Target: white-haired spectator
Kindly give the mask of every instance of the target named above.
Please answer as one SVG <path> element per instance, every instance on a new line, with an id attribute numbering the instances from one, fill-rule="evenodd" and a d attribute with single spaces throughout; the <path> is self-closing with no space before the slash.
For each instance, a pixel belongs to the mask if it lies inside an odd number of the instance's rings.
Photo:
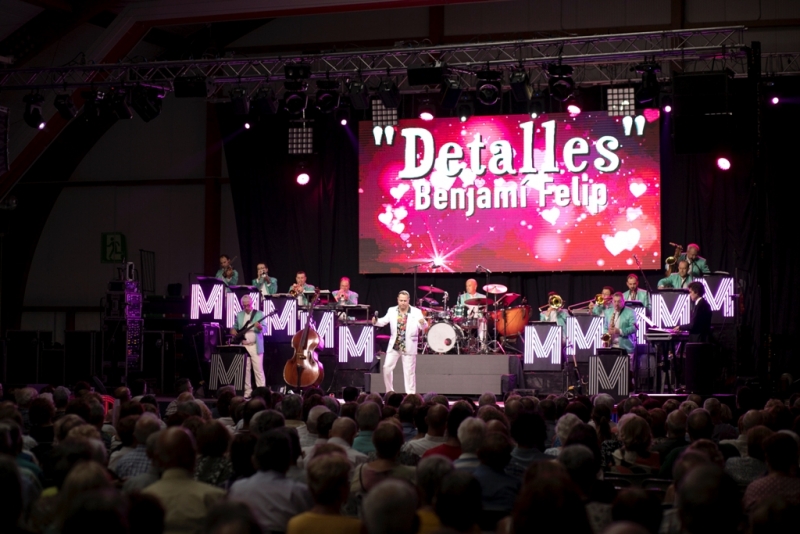
<path id="1" fill-rule="evenodd" d="M 71 393 L 69 389 L 63 386 L 55 387 L 53 394 L 53 401 L 55 405 L 56 411 L 54 418 L 54 421 L 56 421 L 65 415 L 65 412 L 70 399 Z"/>
<path id="2" fill-rule="evenodd" d="M 722 420 L 722 405 L 718 398 L 710 397 L 704 401 L 703 407 L 711 416 L 714 426 L 714 430 L 712 436 L 712 440 L 718 442 L 723 439 L 735 439 L 738 435 L 737 429 Z"/>
<path id="3" fill-rule="evenodd" d="M 562 447 L 562 444 L 565 443 L 570 433 L 575 426 L 581 423 L 581 420 L 575 415 L 571 413 L 567 413 L 560 417 L 556 423 L 555 434 L 558 445 L 545 450 L 544 453 L 551 456 L 558 456 Z"/>
<path id="4" fill-rule="evenodd" d="M 496 405 L 496 395 L 491 392 L 487 392 L 482 394 L 479 398 L 478 402 L 478 406 L 491 405 Z"/>
<path id="5" fill-rule="evenodd" d="M 766 421 L 766 417 L 764 411 L 752 409 L 746 412 L 739 420 L 739 436 L 735 439 L 726 439 L 720 440 L 720 445 L 731 445 L 735 447 L 739 450 L 740 456 L 744 457 L 748 456 L 748 434 L 749 430 L 758 426 L 765 425 Z"/>
<path id="6" fill-rule="evenodd" d="M 416 493 L 411 485 L 404 481 L 390 479 L 379 483 L 365 498 L 363 504 L 363 519 L 367 532 L 371 534 L 414 534 L 418 533 L 419 521 L 416 511 L 418 501 Z"/>
<path id="7" fill-rule="evenodd" d="M 765 460 L 765 453 L 763 447 L 763 441 L 774 433 L 767 426 L 756 426 L 748 432 L 748 441 L 747 446 L 749 454 L 745 456 L 727 458 L 725 469 L 734 479 L 739 485 L 746 485 L 767 473 L 767 466 Z"/>
<path id="8" fill-rule="evenodd" d="M 475 417 L 471 417 L 464 420 L 460 425 L 457 432 L 458 438 L 461 444 L 462 454 L 453 462 L 453 466 L 457 469 L 461 469 L 471 472 L 475 470 L 480 464 L 477 453 L 480 448 L 483 444 L 487 431 L 487 424 L 482 420 Z"/>
<path id="9" fill-rule="evenodd" d="M 642 473 L 648 473 L 659 470 L 660 464 L 660 458 L 658 454 L 650 451 L 652 436 L 650 426 L 644 418 L 634 414 L 626 414 L 619 422 L 619 438 L 623 446 L 614 452 L 612 456 L 614 463 L 613 471 L 625 474 Z"/>
<path id="10" fill-rule="evenodd" d="M 29 415 L 29 409 L 32 401 L 38 397 L 38 393 L 37 390 L 31 387 L 26 387 L 15 390 L 15 400 L 19 412 L 22 417 L 23 423 L 23 428 L 26 435 L 30 430 L 31 425 Z"/>

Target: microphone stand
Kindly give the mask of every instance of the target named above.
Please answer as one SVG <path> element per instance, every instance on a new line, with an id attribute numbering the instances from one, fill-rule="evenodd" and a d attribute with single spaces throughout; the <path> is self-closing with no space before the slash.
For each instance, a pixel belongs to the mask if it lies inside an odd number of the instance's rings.
<path id="1" fill-rule="evenodd" d="M 646 286 L 649 293 L 653 294 L 653 291 L 645 274 L 644 270 L 640 261 L 636 255 L 634 253 L 633 257 L 637 264 L 644 280 Z"/>
<path id="2" fill-rule="evenodd" d="M 413 299 L 411 303 L 413 305 L 417 305 L 417 280 L 418 268 L 429 264 L 429 262 L 418 264 L 406 269 L 406 270 L 413 269 Z"/>

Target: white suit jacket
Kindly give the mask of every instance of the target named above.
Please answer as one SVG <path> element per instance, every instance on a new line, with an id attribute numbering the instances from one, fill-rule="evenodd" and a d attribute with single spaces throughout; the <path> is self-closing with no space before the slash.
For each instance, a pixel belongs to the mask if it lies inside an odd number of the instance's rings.
<path id="1" fill-rule="evenodd" d="M 424 327 L 419 324 L 420 319 L 425 319 L 420 309 L 410 306 L 409 308 L 406 329 L 406 354 L 417 354 L 418 340 L 421 333 L 423 333 L 427 325 Z M 391 336 L 388 346 L 388 350 L 391 350 L 394 346 L 397 334 L 397 327 L 398 307 L 395 306 L 388 309 L 387 314 L 380 318 L 376 322 L 376 326 L 382 327 L 389 324 L 391 329 Z"/>

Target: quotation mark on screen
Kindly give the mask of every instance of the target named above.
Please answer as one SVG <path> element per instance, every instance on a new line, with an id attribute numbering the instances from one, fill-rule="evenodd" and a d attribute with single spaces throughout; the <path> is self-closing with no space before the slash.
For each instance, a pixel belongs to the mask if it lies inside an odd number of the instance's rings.
<path id="1" fill-rule="evenodd" d="M 390 126 L 381 127 L 376 125 L 373 129 L 373 134 L 376 146 L 381 146 L 384 135 L 386 139 L 386 144 L 391 146 L 393 143 L 395 135 L 395 131 L 394 127 Z"/>
<path id="2" fill-rule="evenodd" d="M 629 116 L 625 116 L 622 120 L 625 133 L 626 137 L 631 135 L 632 126 L 635 124 L 636 126 L 636 131 L 639 136 L 643 135 L 644 128 L 646 123 L 645 117 L 641 115 L 634 117 Z"/>

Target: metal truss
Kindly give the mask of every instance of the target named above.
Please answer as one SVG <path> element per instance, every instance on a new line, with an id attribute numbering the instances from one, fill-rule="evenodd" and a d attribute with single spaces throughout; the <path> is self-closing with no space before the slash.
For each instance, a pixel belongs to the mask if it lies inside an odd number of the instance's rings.
<path id="1" fill-rule="evenodd" d="M 242 85 L 253 91 L 268 83 L 285 81 L 284 66 L 296 63 L 305 63 L 311 66 L 311 80 L 328 79 L 348 80 L 360 79 L 372 85 L 388 77 L 393 79 L 404 93 L 425 92 L 431 88 L 408 86 L 407 69 L 438 63 L 446 65 L 451 75 L 459 77 L 464 87 L 474 87 L 476 72 L 488 68 L 496 70 L 527 69 L 532 83 L 546 83 L 546 65 L 560 62 L 574 66 L 573 78 L 577 83 L 591 85 L 620 83 L 640 79 L 631 67 L 646 60 L 660 63 L 664 77 L 677 69 L 683 72 L 707 70 L 713 66 L 730 68 L 739 74 L 746 72 L 745 26 L 708 28 L 576 37 L 368 50 L 329 52 L 311 55 L 294 55 L 246 58 L 200 59 L 184 61 L 128 63 L 0 70 L 0 90 L 22 90 L 61 89 L 116 85 L 126 86 L 141 85 L 171 90 L 176 77 L 201 76 L 207 78 L 209 98 L 218 95 L 223 86 Z M 791 63 L 792 74 L 798 70 L 795 59 Z"/>

